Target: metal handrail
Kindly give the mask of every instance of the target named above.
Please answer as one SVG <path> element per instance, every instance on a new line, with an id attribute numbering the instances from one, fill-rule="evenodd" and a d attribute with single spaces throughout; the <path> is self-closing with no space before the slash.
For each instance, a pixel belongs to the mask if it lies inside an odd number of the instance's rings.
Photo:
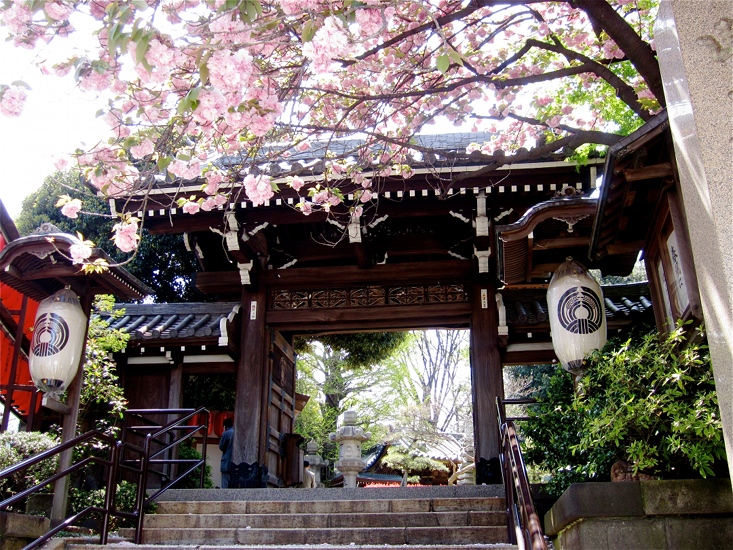
<path id="1" fill-rule="evenodd" d="M 503 401 L 498 397 L 496 401 L 499 428 L 500 446 L 502 450 L 500 457 L 504 482 L 507 508 L 507 522 L 510 542 L 517 543 L 521 549 L 528 548 L 532 550 L 547 550 L 547 545 L 544 538 L 539 517 L 536 511 L 532 497 L 526 469 L 514 424 L 512 420 L 507 420 Z M 521 538 L 516 534 L 521 533 Z"/>
<path id="2" fill-rule="evenodd" d="M 141 454 L 140 458 L 134 462 L 141 467 L 137 468 L 131 467 L 128 460 L 124 466 L 126 470 L 135 472 L 138 476 L 139 484 L 135 510 L 131 517 L 136 523 L 135 527 L 134 544 L 140 544 L 142 540 L 142 531 L 146 507 L 177 482 L 200 466 L 201 470 L 199 484 L 203 488 L 206 468 L 206 454 L 208 438 L 209 411 L 203 407 L 198 409 L 135 409 L 127 411 L 123 434 L 132 433 L 145 438 L 142 447 L 129 445 L 127 449 Z M 202 457 L 200 460 L 183 459 L 159 459 L 153 458 L 170 450 L 192 437 L 203 427 Z M 189 466 L 185 471 L 174 476 L 160 472 L 152 472 L 164 478 L 163 486 L 146 498 L 148 481 L 151 464 L 188 464 Z M 141 415 L 161 415 L 181 414 L 186 415 L 165 425 L 156 424 Z M 191 426 L 186 424 L 197 415 L 205 413 L 205 423 Z M 143 426 L 128 426 L 126 421 L 131 418 L 148 422 Z M 152 447 L 154 443 L 163 447 L 154 451 Z M 181 437 L 176 437 L 182 432 L 187 432 Z M 170 434 L 173 441 L 167 440 Z"/>
<path id="3" fill-rule="evenodd" d="M 55 526 L 48 532 L 26 546 L 22 550 L 28 550 L 38 547 L 57 533 L 92 513 L 97 512 L 103 515 L 102 525 L 100 531 L 100 544 L 106 544 L 108 539 L 109 516 L 116 514 L 111 510 L 117 486 L 111 482 L 116 478 L 116 469 L 119 453 L 119 444 L 114 438 L 100 431 L 94 430 L 76 437 L 53 448 L 39 453 L 0 471 L 0 480 L 7 478 L 45 460 L 49 459 L 64 451 L 72 448 L 79 444 L 96 439 L 110 444 L 110 458 L 106 459 L 99 457 L 88 457 L 72 465 L 68 468 L 15 495 L 0 502 L 0 510 L 4 510 L 13 504 L 39 491 L 46 486 L 83 468 L 89 464 L 98 463 L 109 467 L 106 491 L 105 507 L 101 508 L 90 506 Z"/>
<path id="4" fill-rule="evenodd" d="M 148 409 L 127 411 L 138 418 L 149 423 L 144 428 L 156 431 L 146 434 L 142 448 L 123 441 L 127 433 L 123 428 L 123 440 L 118 440 L 102 432 L 94 430 L 76 437 L 53 448 L 39 453 L 0 471 L 0 480 L 4 479 L 87 441 L 97 439 L 109 445 L 110 453 L 108 459 L 93 456 L 87 457 L 31 487 L 0 502 L 0 511 L 38 491 L 44 487 L 89 465 L 95 463 L 107 466 L 107 475 L 104 508 L 89 506 L 55 526 L 48 532 L 26 546 L 22 550 L 30 550 L 39 546 L 64 529 L 93 513 L 101 513 L 100 544 L 107 544 L 110 518 L 115 517 L 136 520 L 135 543 L 141 542 L 145 508 L 170 487 L 201 466 L 199 485 L 203 487 L 206 469 L 206 452 L 209 421 L 208 409 Z M 134 473 L 139 480 L 135 510 L 128 512 L 115 510 L 115 501 L 118 473 L 122 470 Z M 193 436 L 200 429 L 204 429 L 202 459 L 159 459 L 153 458 L 170 450 Z M 162 487 L 146 498 L 149 472 L 148 465 L 161 463 L 187 465 L 186 470 L 175 476 L 167 476 L 167 481 Z M 163 426 L 138 416 L 143 413 L 152 414 L 182 414 L 186 415 Z M 130 466 L 130 461 L 124 461 L 124 450 L 141 453 L 140 460 L 133 461 L 141 467 Z M 205 413 L 205 422 L 192 426 L 184 424 L 200 413 Z M 153 452 L 152 443 L 162 444 L 163 448 Z M 162 440 L 169 434 L 173 434 L 172 441 Z M 183 437 L 175 436 L 185 431 Z"/>

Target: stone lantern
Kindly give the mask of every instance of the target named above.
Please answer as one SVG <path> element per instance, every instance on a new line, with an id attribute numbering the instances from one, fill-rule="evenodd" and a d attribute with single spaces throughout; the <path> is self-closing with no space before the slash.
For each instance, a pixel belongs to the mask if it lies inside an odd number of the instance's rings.
<path id="1" fill-rule="evenodd" d="M 315 483 L 316 487 L 322 487 L 322 481 L 321 476 L 322 474 L 322 469 L 328 465 L 329 461 L 324 459 L 319 455 L 317 454 L 318 450 L 318 445 L 316 441 L 310 440 L 306 446 L 307 453 L 304 458 L 306 462 L 308 461 L 315 476 Z"/>
<path id="2" fill-rule="evenodd" d="M 361 456 L 361 444 L 371 438 L 371 433 L 367 432 L 365 433 L 361 427 L 356 426 L 357 420 L 356 410 L 347 410 L 344 414 L 342 426 L 338 428 L 336 433 L 329 434 L 329 440 L 339 443 L 339 459 L 335 466 L 344 475 L 344 487 L 351 488 L 356 488 L 356 476 L 364 467 L 364 462 Z"/>

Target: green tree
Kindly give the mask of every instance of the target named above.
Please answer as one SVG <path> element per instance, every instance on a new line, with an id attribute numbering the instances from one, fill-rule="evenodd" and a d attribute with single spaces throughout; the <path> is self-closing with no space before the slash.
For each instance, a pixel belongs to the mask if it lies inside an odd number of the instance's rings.
<path id="1" fill-rule="evenodd" d="M 381 463 L 388 468 L 399 471 L 404 474 L 407 474 L 409 483 L 419 483 L 422 475 L 428 475 L 434 471 L 447 472 L 449 471 L 447 466 L 441 462 L 432 458 L 419 455 L 404 446 L 392 446 L 388 450 Z"/>
<path id="2" fill-rule="evenodd" d="M 359 407 L 362 420 L 367 423 L 364 428 L 373 432 L 373 440 L 385 431 L 374 424 L 382 414 L 382 407 L 375 398 L 370 398 L 367 394 L 378 385 L 378 381 L 385 378 L 385 371 L 379 364 L 384 361 L 402 345 L 408 333 L 396 332 L 327 335 L 296 342 L 296 349 L 299 353 L 298 364 L 298 391 L 311 395 L 311 399 L 296 424 L 296 431 L 308 440 L 316 439 L 328 458 L 335 458 L 335 447 L 327 440 L 328 434 L 336 430 L 338 416 L 358 401 L 364 406 Z"/>
<path id="3" fill-rule="evenodd" d="M 431 330 L 412 332 L 408 343 L 390 361 L 390 389 L 396 396 L 398 406 L 394 408 L 390 420 L 393 431 L 391 438 L 407 447 L 408 451 L 442 450 L 448 456 L 454 455 L 460 447 L 467 445 L 466 435 L 472 440 L 471 401 L 468 349 L 469 343 L 467 330 Z"/>
<path id="4" fill-rule="evenodd" d="M 64 232 L 74 234 L 79 233 L 109 254 L 114 261 L 123 262 L 129 257 L 118 250 L 110 239 L 112 227 L 117 221 L 109 214 L 109 206 L 106 200 L 97 196 L 81 182 L 78 170 L 55 172 L 46 178 L 43 185 L 24 199 L 22 210 L 15 222 L 20 233 L 27 236 L 44 223 L 50 222 Z M 144 235 L 136 255 L 125 267 L 153 290 L 157 301 L 166 302 L 188 301 L 198 296 L 192 283 L 192 275 L 196 269 L 194 255 L 186 250 L 181 235 L 152 235 L 143 230 Z M 56 204 L 61 195 L 68 195 L 82 200 L 84 212 L 74 219 L 64 216 Z"/>
<path id="5" fill-rule="evenodd" d="M 574 405 L 583 421 L 583 430 L 576 449 L 581 452 L 593 449 L 606 449 L 618 459 L 630 463 L 635 474 L 639 472 L 662 477 L 704 477 L 716 475 L 716 469 L 725 458 L 722 425 L 709 352 L 701 329 L 691 331 L 680 324 L 667 335 L 659 335 L 655 330 L 635 340 L 630 339 L 602 352 L 595 352 L 589 357 L 589 369 L 581 382 Z"/>
<path id="6" fill-rule="evenodd" d="M 116 371 L 116 365 L 110 355 L 124 350 L 129 339 L 129 334 L 110 328 L 108 322 L 101 317 L 112 314 L 115 318 L 124 315 L 124 310 L 113 311 L 114 299 L 109 295 L 102 295 L 95 298 L 85 350 L 84 374 L 80 397 L 78 433 L 82 433 L 92 429 L 97 429 L 116 438 L 118 431 L 117 426 L 126 409 L 127 402 Z"/>

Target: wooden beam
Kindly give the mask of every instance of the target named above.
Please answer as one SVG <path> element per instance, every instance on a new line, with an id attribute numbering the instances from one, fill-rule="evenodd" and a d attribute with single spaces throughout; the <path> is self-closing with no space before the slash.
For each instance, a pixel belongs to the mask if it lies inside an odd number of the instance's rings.
<path id="1" fill-rule="evenodd" d="M 241 295 L 244 312 L 242 320 L 242 352 L 238 368 L 236 386 L 234 447 L 232 461 L 236 463 L 246 462 L 250 464 L 261 461 L 260 450 L 260 438 L 261 424 L 266 421 L 266 412 L 263 408 L 263 394 L 267 394 L 267 352 L 269 348 L 266 336 L 265 319 L 266 294 L 264 290 L 252 292 L 244 288 Z"/>
<path id="2" fill-rule="evenodd" d="M 363 330 L 385 330 L 403 328 L 431 328 L 449 325 L 454 327 L 458 325 L 467 326 L 470 319 L 471 307 L 468 302 L 455 302 L 451 303 L 395 306 L 352 308 L 340 308 L 267 311 L 266 324 L 280 331 L 299 333 L 310 331 L 321 331 L 331 327 L 336 327 L 341 331 L 348 331 L 352 328 L 366 327 Z"/>
<path id="3" fill-rule="evenodd" d="M 532 247 L 533 250 L 543 250 L 563 248 L 586 246 L 590 243 L 590 236 L 571 236 L 567 237 L 561 237 L 535 240 Z"/>
<path id="4" fill-rule="evenodd" d="M 675 174 L 671 163 L 661 163 L 659 164 L 646 166 L 641 168 L 637 168 L 633 169 L 629 168 L 623 170 L 623 176 L 627 182 L 633 182 L 660 178 L 671 177 Z"/>
<path id="5" fill-rule="evenodd" d="M 610 244 L 605 247 L 608 255 L 623 255 L 637 252 L 643 248 L 644 248 L 644 240 L 639 240 L 630 242 L 614 243 Z"/>
<path id="6" fill-rule="evenodd" d="M 502 363 L 504 366 L 511 365 L 526 365 L 549 364 L 557 360 L 556 356 L 553 350 L 528 350 L 524 351 L 507 351 L 502 354 Z"/>
<path id="7" fill-rule="evenodd" d="M 363 270 L 355 266 L 320 268 L 296 268 L 284 270 L 270 270 L 262 274 L 261 281 L 271 288 L 323 288 L 333 286 L 346 286 L 376 284 L 381 284 L 387 281 L 394 285 L 414 283 L 439 282 L 443 283 L 463 281 L 470 279 L 473 265 L 470 260 L 448 260 L 442 261 L 377 265 L 372 270 Z"/>
<path id="8" fill-rule="evenodd" d="M 296 268 L 268 270 L 258 274 L 258 281 L 269 288 L 276 289 L 303 289 L 354 286 L 373 284 L 382 284 L 385 280 L 396 285 L 413 283 L 417 284 L 435 282 L 443 283 L 464 281 L 470 279 L 472 272 L 472 262 L 468 260 L 448 260 L 444 261 L 377 265 L 367 271 L 355 266 L 315 268 Z M 226 294 L 241 291 L 241 284 L 238 272 L 234 271 L 196 273 L 195 278 L 196 287 L 205 294 Z"/>

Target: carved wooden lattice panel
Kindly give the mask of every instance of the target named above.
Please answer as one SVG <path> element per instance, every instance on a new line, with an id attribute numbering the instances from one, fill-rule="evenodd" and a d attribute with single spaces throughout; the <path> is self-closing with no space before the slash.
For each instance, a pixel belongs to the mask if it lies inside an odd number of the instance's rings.
<path id="1" fill-rule="evenodd" d="M 361 289 L 353 289 L 350 293 L 350 305 L 354 307 L 364 307 L 381 306 L 385 305 L 385 287 L 368 287 Z"/>
<path id="2" fill-rule="evenodd" d="M 430 285 L 428 288 L 428 302 L 431 303 L 456 302 L 464 302 L 468 301 L 468 297 L 465 286 L 461 284 L 449 284 L 447 285 Z"/>
<path id="3" fill-rule="evenodd" d="M 306 291 L 275 291 L 271 293 L 271 309 L 279 310 L 284 309 L 300 309 L 310 307 L 310 292 Z"/>
<path id="4" fill-rule="evenodd" d="M 464 284 L 435 284 L 428 285 L 373 286 L 356 288 L 336 288 L 305 291 L 301 290 L 284 290 L 272 291 L 270 295 L 270 310 L 321 309 L 356 307 L 373 307 L 446 303 L 453 302 L 468 302 L 468 294 Z"/>
<path id="5" fill-rule="evenodd" d="M 389 305 L 406 305 L 421 304 L 426 302 L 426 287 L 422 286 L 402 286 L 400 287 L 394 287 L 389 289 L 389 296 L 388 301 Z"/>

